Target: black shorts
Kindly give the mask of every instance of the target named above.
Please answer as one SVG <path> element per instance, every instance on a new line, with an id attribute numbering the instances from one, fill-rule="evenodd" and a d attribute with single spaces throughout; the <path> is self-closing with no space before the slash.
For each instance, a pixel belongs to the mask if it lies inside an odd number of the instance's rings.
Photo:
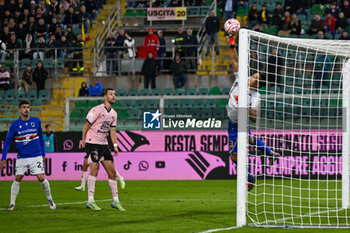
<path id="1" fill-rule="evenodd" d="M 109 160 L 113 162 L 113 157 L 111 153 L 111 151 L 108 145 L 102 145 L 86 143 L 85 146 L 86 156 L 83 158 L 89 159 L 89 163 L 94 162 L 98 163 L 99 162 L 106 160 Z"/>

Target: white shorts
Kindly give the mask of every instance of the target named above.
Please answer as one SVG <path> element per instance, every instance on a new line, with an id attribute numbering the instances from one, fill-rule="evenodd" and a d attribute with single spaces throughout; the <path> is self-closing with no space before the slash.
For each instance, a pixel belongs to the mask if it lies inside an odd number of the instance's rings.
<path id="1" fill-rule="evenodd" d="M 16 162 L 16 176 L 19 175 L 24 175 L 25 172 L 29 169 L 30 169 L 31 175 L 35 175 L 44 173 L 43 159 L 42 156 L 37 156 L 39 157 L 25 158 L 17 159 Z"/>

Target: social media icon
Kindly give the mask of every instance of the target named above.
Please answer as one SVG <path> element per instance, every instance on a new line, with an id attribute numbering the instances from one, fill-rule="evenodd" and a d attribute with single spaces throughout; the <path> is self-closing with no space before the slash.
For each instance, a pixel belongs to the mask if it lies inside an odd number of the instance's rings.
<path id="1" fill-rule="evenodd" d="M 165 161 L 156 161 L 155 163 L 155 167 L 158 168 L 165 168 Z"/>

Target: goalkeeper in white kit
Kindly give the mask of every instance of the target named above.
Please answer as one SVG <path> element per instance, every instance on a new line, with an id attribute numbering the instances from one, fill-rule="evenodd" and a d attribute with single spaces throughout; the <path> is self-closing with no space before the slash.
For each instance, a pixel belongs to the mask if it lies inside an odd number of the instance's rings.
<path id="1" fill-rule="evenodd" d="M 228 40 L 230 44 L 230 52 L 236 79 L 233 84 L 230 90 L 228 103 L 226 107 L 227 112 L 229 119 L 228 127 L 229 139 L 229 147 L 230 157 L 233 162 L 237 162 L 237 149 L 238 127 L 237 123 L 238 121 L 238 103 L 239 99 L 238 94 L 238 57 L 233 35 L 227 35 Z M 265 76 L 259 73 L 253 73 L 248 79 L 249 86 L 248 101 L 249 106 L 248 109 L 249 119 L 254 122 L 256 122 L 260 103 L 260 95 L 257 89 L 265 85 L 266 85 Z M 256 146 L 257 149 L 264 152 L 271 157 L 269 161 L 269 166 L 273 165 L 274 159 L 280 155 L 276 152 L 273 152 L 264 142 L 257 138 L 252 136 L 249 129 L 249 144 Z M 248 192 L 253 188 L 253 183 L 255 183 L 255 178 L 248 167 Z"/>

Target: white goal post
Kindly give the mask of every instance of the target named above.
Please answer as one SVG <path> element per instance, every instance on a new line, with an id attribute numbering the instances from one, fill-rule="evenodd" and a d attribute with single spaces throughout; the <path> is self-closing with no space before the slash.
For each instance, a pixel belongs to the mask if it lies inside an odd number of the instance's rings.
<path id="1" fill-rule="evenodd" d="M 241 28 L 239 32 L 239 81 L 238 142 L 236 226 L 241 227 L 247 225 L 266 227 L 335 228 L 350 228 L 349 189 L 350 110 L 350 41 L 307 39 L 285 38 L 269 35 Z M 254 122 L 249 121 L 248 114 L 249 99 L 248 94 L 250 89 L 247 77 L 257 72 L 266 76 L 266 86 L 259 89 L 261 100 L 258 121 Z M 267 165 L 271 158 L 265 151 L 259 151 L 256 145 L 248 145 L 248 129 L 253 136 L 262 140 L 271 150 L 280 154 L 271 166 Z M 248 175 L 249 171 L 256 177 L 254 188 L 248 192 Z"/>

